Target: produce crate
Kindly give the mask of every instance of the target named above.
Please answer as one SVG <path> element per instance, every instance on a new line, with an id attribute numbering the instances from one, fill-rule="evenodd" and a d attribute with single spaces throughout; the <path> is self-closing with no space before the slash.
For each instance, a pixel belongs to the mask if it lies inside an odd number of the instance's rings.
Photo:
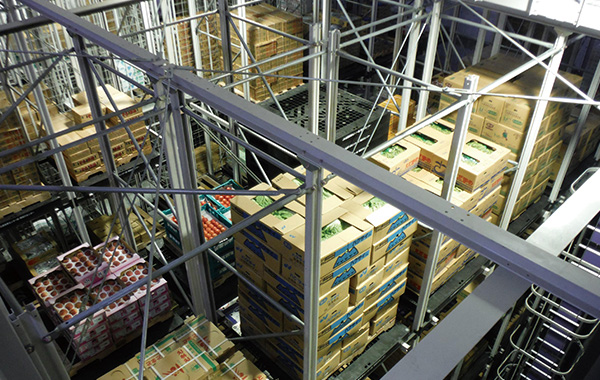
<path id="1" fill-rule="evenodd" d="M 229 198 L 225 201 L 217 199 L 217 196 L 207 195 L 207 198 L 212 202 L 220 206 L 217 210 L 218 211 L 229 220 L 231 220 L 230 207 L 230 200 L 234 197 Z M 236 182 L 232 178 L 224 183 L 214 188 L 213 190 L 217 190 L 226 188 L 230 187 L 236 190 L 240 190 L 244 188 Z"/>

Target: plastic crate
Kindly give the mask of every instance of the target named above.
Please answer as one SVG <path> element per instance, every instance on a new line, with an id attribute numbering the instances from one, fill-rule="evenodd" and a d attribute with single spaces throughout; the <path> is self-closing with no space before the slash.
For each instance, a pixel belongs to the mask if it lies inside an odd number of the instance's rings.
<path id="1" fill-rule="evenodd" d="M 226 206 L 220 203 L 215 197 L 211 195 L 207 195 L 207 198 L 221 207 L 218 211 L 225 217 L 230 220 L 231 219 L 230 214 L 230 206 Z M 233 189 L 240 190 L 244 188 L 236 182 L 232 178 L 224 183 L 214 188 L 213 190 L 218 190 L 224 188 L 228 186 L 232 187 Z"/>
<path id="2" fill-rule="evenodd" d="M 208 214 L 211 218 L 215 219 L 227 229 L 232 226 L 232 222 L 228 219 L 220 212 L 214 209 L 207 204 L 206 204 L 201 207 L 203 215 Z M 180 233 L 179 229 L 161 219 L 167 233 L 167 238 L 174 242 L 177 246 L 181 248 Z M 233 250 L 233 240 L 230 238 L 222 241 L 213 247 L 214 251 L 219 254 L 228 250 Z M 172 215 L 172 210 L 168 209 L 163 211 L 166 216 Z"/>

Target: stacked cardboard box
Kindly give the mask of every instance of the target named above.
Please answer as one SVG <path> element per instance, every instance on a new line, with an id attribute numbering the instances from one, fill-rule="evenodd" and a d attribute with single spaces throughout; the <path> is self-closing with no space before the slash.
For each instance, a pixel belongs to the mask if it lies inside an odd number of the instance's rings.
<path id="1" fill-rule="evenodd" d="M 483 137 L 511 150 L 510 160 L 518 161 L 535 107 L 535 100 L 488 96 L 481 96 L 474 104 L 469 125 L 469 132 Z M 519 191 L 519 200 L 515 206 L 512 217 L 515 218 L 542 195 L 550 177 L 552 164 L 558 159 L 564 128 L 568 122 L 572 107 L 566 103 L 549 102 L 535 144 L 533 153 L 524 182 Z M 503 55 L 499 55 L 449 76 L 444 81 L 444 87 L 461 88 L 465 77 L 470 74 L 479 75 L 478 89 L 484 87 L 500 77 L 509 70 L 517 67 L 523 63 L 520 59 Z M 544 73 L 542 67 L 536 67 L 497 88 L 493 92 L 517 95 L 538 95 Z M 494 210 L 494 214 L 501 215 L 512 177 L 507 177 L 503 186 L 500 200 Z M 570 89 L 561 82 L 557 81 L 551 95 L 559 97 L 568 96 Z M 446 108 L 454 99 L 442 93 L 439 108 Z M 560 73 L 577 86 L 583 78 L 569 73 Z M 446 119 L 455 123 L 456 112 Z"/>
<path id="2" fill-rule="evenodd" d="M 318 379 L 326 377 L 361 353 L 367 343 L 395 323 L 398 300 L 405 290 L 410 242 L 417 225 L 415 219 L 340 178 L 334 178 L 324 186 L 323 203 L 319 298 Z M 305 197 L 300 197 L 277 212 L 265 217 L 234 236 L 236 267 L 260 288 L 300 319 L 304 318 Z M 245 334 L 254 334 L 295 330 L 301 328 L 295 321 L 287 317 L 251 288 L 242 284 L 239 289 L 241 327 Z M 267 341 L 263 346 L 265 353 L 286 369 L 292 378 L 302 378 L 304 340 L 302 336 L 288 336 Z M 255 213 L 277 198 L 267 201 L 263 198 L 237 196 L 232 199 L 231 208 L 233 222 L 238 223 L 244 218 Z M 273 179 L 273 185 L 282 188 L 295 188 L 302 182 L 287 173 Z M 419 150 L 413 147 L 400 153 L 398 165 L 416 164 Z M 252 190 L 269 190 L 269 185 L 259 184 Z"/>
<path id="3" fill-rule="evenodd" d="M 503 173 L 506 167 L 509 150 L 479 136 L 467 134 L 455 188 L 453 190 L 451 202 L 455 205 L 468 211 L 472 214 L 487 219 L 491 215 L 493 205 L 497 202 L 503 177 Z M 443 184 L 443 177 L 447 165 L 453 133 L 453 125 L 442 122 L 430 125 L 407 137 L 405 143 L 412 143 L 420 148 L 419 166 L 406 174 L 404 178 L 417 186 L 437 195 L 441 195 Z M 432 292 L 436 290 L 476 254 L 456 241 L 444 236 L 436 266 Z M 416 235 L 421 237 L 411 245 L 409 259 L 408 288 L 419 293 L 431 241 L 430 235 L 433 230 L 420 222 Z"/>
<path id="4" fill-rule="evenodd" d="M 204 78 L 208 79 L 220 75 L 223 68 L 221 43 L 220 42 L 220 28 L 219 15 L 210 15 L 202 19 L 202 21 L 198 23 L 197 31 L 199 43 L 201 64 L 203 71 L 201 75 Z"/>
<path id="5" fill-rule="evenodd" d="M 87 302 L 86 307 L 103 300 L 127 286 L 147 276 L 147 263 L 123 242 L 113 237 L 106 245 L 102 244 L 94 247 L 84 244 L 58 256 L 59 265 L 47 272 L 28 280 L 40 304 L 48 308 L 51 319 L 57 324 L 67 321 L 80 312 L 83 304 Z M 144 307 L 146 300 L 145 286 L 131 294 L 125 296 L 96 313 L 91 320 L 83 321 L 79 324 L 70 328 L 69 332 L 72 337 L 72 344 L 78 355 L 83 360 L 90 359 L 113 346 L 124 342 L 129 335 L 140 330 L 142 326 L 142 320 L 140 312 Z M 152 281 L 150 288 L 150 322 L 162 318 L 171 308 L 171 300 L 166 280 L 159 278 Z"/>
<path id="6" fill-rule="evenodd" d="M 181 62 L 181 65 L 195 68 L 194 48 L 193 47 L 191 35 L 191 26 L 189 21 L 177 24 L 177 30 L 179 50 Z M 182 17 L 178 17 L 178 20 L 184 18 Z"/>
<path id="7" fill-rule="evenodd" d="M 217 327 L 203 316 L 190 317 L 185 320 L 183 326 L 162 338 L 145 350 L 144 371 L 144 378 L 151 379 L 179 378 L 194 379 L 230 379 L 267 380 L 266 375 L 255 366 L 241 351 L 237 351 L 234 346 Z M 140 354 L 138 353 L 131 359 L 102 376 L 98 380 L 112 380 L 135 379 L 139 377 Z"/>
<path id="8" fill-rule="evenodd" d="M 194 153 L 196 164 L 196 169 L 199 173 L 203 175 L 208 173 L 207 158 L 207 152 L 206 145 L 203 145 L 194 149 Z M 211 157 L 213 170 L 217 171 L 224 165 L 225 159 L 221 157 L 221 149 L 217 143 L 211 142 Z"/>
<path id="9" fill-rule="evenodd" d="M 34 203 L 48 199 L 51 196 L 46 192 L 7 190 L 0 190 L 0 217 L 16 212 Z M 0 152 L 19 147 L 27 142 L 27 139 L 16 110 L 4 120 L 0 126 Z M 40 185 L 41 181 L 35 163 L 30 163 L 15 168 L 0 175 L 0 184 L 23 185 Z M 5 156 L 0 161 L 0 168 L 31 157 L 31 151 L 27 148 Z"/>
<path id="10" fill-rule="evenodd" d="M 258 61 L 264 60 L 300 47 L 301 43 L 254 25 L 248 24 L 245 40 L 254 58 Z M 272 28 L 302 38 L 302 18 L 265 4 L 254 5 L 246 8 L 246 18 Z M 215 60 L 219 60 L 222 55 L 220 49 L 220 40 L 208 39 L 203 32 L 210 30 L 214 34 L 220 37 L 219 21 L 218 16 L 207 17 L 207 23 L 201 25 L 201 39 L 202 53 L 212 53 L 212 62 L 203 54 L 203 67 L 219 70 L 223 63 L 215 64 Z M 266 76 L 266 80 L 274 93 L 278 94 L 303 83 L 301 79 L 272 77 Z M 251 99 L 255 102 L 259 102 L 268 99 L 270 95 L 261 78 L 255 78 L 249 82 Z M 260 65 L 259 69 L 263 72 L 289 63 L 302 57 L 303 53 L 299 52 L 283 57 L 275 59 L 270 62 Z M 303 76 L 302 62 L 291 66 L 272 73 L 276 75 L 291 76 Z M 233 56 L 239 55 L 242 46 L 234 29 L 230 27 L 232 44 L 231 48 Z M 243 67 L 239 58 L 233 62 L 233 70 Z M 243 75 L 237 74 L 233 76 L 235 81 L 243 79 Z M 243 93 L 242 85 L 235 87 L 239 94 Z M 239 31 L 241 21 L 233 19 Z M 209 50 L 205 50 L 208 44 L 210 40 L 211 46 Z M 257 69 L 251 69 L 250 73 L 257 73 Z M 232 13 L 238 13 L 235 9 Z"/>
<path id="11" fill-rule="evenodd" d="M 382 107 L 388 110 L 392 113 L 390 118 L 388 132 L 388 140 L 392 138 L 396 135 L 398 131 L 399 117 L 399 110 L 390 98 L 378 104 L 378 106 Z M 408 118 L 407 125 L 412 125 L 415 121 L 416 102 L 411 98 L 409 102 L 408 114 Z M 394 100 L 399 107 L 400 107 L 402 99 L 401 95 L 394 95 Z"/>
<path id="12" fill-rule="evenodd" d="M 120 235 L 121 230 L 120 221 L 118 218 L 111 232 L 110 228 L 115 216 L 103 215 L 86 223 L 88 227 L 101 241 L 105 241 L 109 235 Z M 144 248 L 150 243 L 150 238 L 137 216 L 133 212 L 129 214 L 129 221 L 133 231 L 136 244 L 139 248 Z M 151 216 L 143 210 L 136 206 L 137 210 L 143 218 L 148 230 L 152 231 L 153 220 Z M 165 228 L 159 223 L 156 227 L 156 238 L 161 238 L 165 236 Z"/>
<path id="13" fill-rule="evenodd" d="M 60 146 L 72 145 L 62 151 L 70 175 L 78 182 L 88 179 L 92 175 L 106 170 L 101 156 L 99 140 L 95 138 L 76 144 L 80 140 L 95 135 L 96 131 L 95 126 L 91 125 L 65 134 L 57 137 L 57 141 Z M 71 96 L 75 105 L 69 114 L 57 114 L 52 117 L 52 123 L 56 132 L 67 130 L 78 124 L 92 120 L 91 110 L 84 92 Z M 119 128 L 108 134 L 114 159 L 117 166 L 130 162 L 138 153 L 132 140 L 125 128 Z M 147 138 L 144 144 L 146 129 L 145 122 L 140 121 L 128 127 L 144 154 L 148 154 L 152 151 L 151 141 Z M 137 103 L 134 99 L 110 86 L 106 86 L 118 109 L 130 107 Z M 98 92 L 103 114 L 112 113 L 116 111 L 100 86 Z M 140 107 L 121 114 L 126 122 L 142 115 Z M 114 128 L 120 124 L 120 117 L 114 116 L 105 122 L 108 129 Z"/>

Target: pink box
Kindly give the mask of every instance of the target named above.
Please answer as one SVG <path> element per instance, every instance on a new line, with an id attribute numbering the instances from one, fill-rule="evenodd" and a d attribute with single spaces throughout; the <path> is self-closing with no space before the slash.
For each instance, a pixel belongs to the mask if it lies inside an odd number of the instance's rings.
<path id="1" fill-rule="evenodd" d="M 121 320 L 131 315 L 139 315 L 139 308 L 136 296 L 127 295 L 110 304 L 104 308 L 109 323 Z M 99 285 L 93 289 L 94 298 L 99 302 L 104 300 L 124 288 L 114 275 L 109 275 L 103 284 Z"/>
<path id="2" fill-rule="evenodd" d="M 168 290 L 168 284 L 164 278 L 160 278 L 158 282 L 152 285 L 151 290 L 150 308 L 155 307 L 167 301 L 165 300 L 170 298 Z M 145 304 L 146 296 L 144 291 L 142 296 L 137 296 L 140 306 L 140 310 L 143 310 Z"/>
<path id="3" fill-rule="evenodd" d="M 76 350 L 79 357 L 84 361 L 89 359 L 95 356 L 108 348 L 112 346 L 113 342 L 110 334 L 104 334 L 101 338 L 80 346 Z"/>
<path id="4" fill-rule="evenodd" d="M 70 291 L 76 284 L 69 275 L 61 266 L 58 266 L 43 274 L 28 280 L 29 283 L 32 288 L 35 295 L 39 302 L 47 307 L 51 306 L 51 301 Z"/>
<path id="5" fill-rule="evenodd" d="M 141 329 L 143 322 L 142 316 L 138 316 L 138 317 L 128 323 L 127 325 L 120 328 L 116 330 L 113 330 L 113 339 L 116 341 L 123 338 L 137 330 Z"/>
<path id="6" fill-rule="evenodd" d="M 119 273 L 119 280 L 126 286 L 136 282 L 146 277 L 148 273 L 147 263 L 144 259 L 140 259 Z M 162 278 L 153 279 L 150 291 L 152 299 L 163 294 L 168 293 L 167 281 Z M 140 306 L 140 311 L 142 310 L 145 303 L 146 289 L 146 284 L 141 287 L 132 294 L 137 298 Z"/>
<path id="7" fill-rule="evenodd" d="M 118 237 L 115 236 L 108 241 L 106 247 L 104 243 L 95 246 L 94 248 L 98 255 L 102 260 L 108 264 L 112 256 L 114 257 L 110 266 L 110 273 L 117 274 L 121 272 L 121 271 L 140 259 L 139 255 L 123 241 L 120 241 Z"/>
<path id="8" fill-rule="evenodd" d="M 140 314 L 138 309 L 136 309 L 136 313 L 133 313 L 123 318 L 118 320 L 110 321 L 109 322 L 110 327 L 113 332 L 122 328 L 126 327 L 131 324 L 137 319 L 141 318 L 141 314 Z"/>
<path id="9" fill-rule="evenodd" d="M 83 285 L 79 284 L 71 289 L 67 292 L 59 297 L 51 301 L 52 306 L 55 311 L 57 316 L 59 317 L 58 322 L 61 323 L 70 319 L 74 316 L 78 314 L 84 302 L 86 303 L 86 307 L 90 307 L 93 303 L 92 298 L 88 298 L 88 291 Z M 106 317 L 104 311 L 94 314 L 93 321 L 105 320 Z M 74 326 L 70 328 L 76 327 Z"/>
<path id="10" fill-rule="evenodd" d="M 169 298 L 168 297 L 167 302 L 164 302 L 153 308 L 149 310 L 150 315 L 150 318 L 153 318 L 161 314 L 162 314 L 171 309 L 171 299 Z"/>
<path id="11" fill-rule="evenodd" d="M 92 286 L 100 282 L 107 273 L 108 271 L 108 264 L 102 262 L 93 249 L 87 244 L 83 244 L 57 257 L 60 263 L 76 282 L 85 286 Z"/>

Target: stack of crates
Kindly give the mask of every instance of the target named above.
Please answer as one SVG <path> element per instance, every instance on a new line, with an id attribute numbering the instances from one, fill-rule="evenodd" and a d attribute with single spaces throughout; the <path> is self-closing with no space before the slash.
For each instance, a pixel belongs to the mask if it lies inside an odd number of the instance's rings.
<path id="1" fill-rule="evenodd" d="M 398 301 L 405 290 L 409 250 L 412 235 L 417 227 L 416 220 L 405 213 L 336 176 L 325 185 L 323 190 L 319 300 L 319 328 L 317 378 L 324 378 L 351 361 L 364 350 L 366 344 L 395 323 Z M 237 269 L 257 286 L 298 318 L 304 320 L 305 195 L 234 235 L 234 244 Z M 283 314 L 251 287 L 241 282 L 239 288 L 239 306 L 242 331 L 248 335 L 296 330 L 301 329 L 298 323 Z M 302 336 L 287 336 L 264 341 L 263 351 L 290 374 L 290 378 L 302 378 L 304 340 Z M 280 197 L 254 196 L 236 196 L 231 203 L 232 221 L 237 223 L 275 201 Z M 282 174 L 273 179 L 273 185 L 278 188 L 295 188 L 302 184 L 301 180 L 288 174 Z M 418 150 L 413 149 L 402 160 L 407 171 L 417 163 Z M 258 191 L 275 190 L 266 184 L 260 184 L 250 189 Z M 297 171 L 303 173 L 304 169 L 298 166 Z"/>
<path id="2" fill-rule="evenodd" d="M 48 192 L 28 191 L 6 190 L 0 190 L 0 217 L 16 212 L 34 203 L 48 199 L 50 196 Z M 27 142 L 27 138 L 23 129 L 16 110 L 15 109 L 0 125 L 0 152 L 19 147 Z M 41 181 L 35 163 L 29 163 L 15 168 L 0 175 L 0 184 L 15 185 L 40 185 Z M 2 157 L 0 161 L 0 168 L 32 157 L 31 151 L 27 148 Z"/>
<path id="3" fill-rule="evenodd" d="M 141 258 L 125 243 L 115 237 L 95 247 L 83 244 L 57 257 L 59 265 L 46 273 L 28 280 L 40 304 L 49 309 L 52 320 L 57 324 L 70 320 L 82 310 L 82 305 L 88 307 L 107 298 L 127 286 L 147 276 L 148 272 L 148 263 Z M 134 333 L 138 333 L 142 326 L 142 313 L 146 300 L 146 285 L 131 294 L 125 296 L 96 313 L 90 318 L 69 329 L 72 345 L 81 360 L 88 360 L 116 345 L 121 345 Z M 162 277 L 152 280 L 150 288 L 149 318 L 151 323 L 160 318 L 170 311 L 172 303 L 167 283 Z"/>
<path id="4" fill-rule="evenodd" d="M 256 61 L 264 60 L 303 46 L 300 42 L 296 41 L 254 25 L 247 24 L 245 40 Z M 282 32 L 302 38 L 302 19 L 268 4 L 260 4 L 246 7 L 246 18 Z M 204 33 L 208 31 L 220 37 L 220 23 L 217 15 L 213 15 L 206 18 L 205 22 L 200 22 L 200 41 L 203 54 L 203 68 L 213 68 L 213 70 L 220 70 L 223 62 L 215 63 L 221 56 L 220 40 L 211 39 Z M 265 77 L 274 94 L 278 94 L 303 83 L 301 78 L 282 78 L 270 76 Z M 268 99 L 270 95 L 261 78 L 256 78 L 249 81 L 251 101 L 258 102 Z M 278 58 L 259 66 L 260 71 L 263 72 L 283 65 L 303 57 L 302 51 L 284 57 Z M 291 66 L 272 73 L 276 75 L 299 77 L 303 75 L 302 63 L 298 63 Z M 232 57 L 238 56 L 243 48 L 234 29 L 230 27 Z M 242 67 L 241 61 L 238 57 L 233 63 L 234 70 Z M 237 74 L 233 76 L 235 81 L 243 79 L 243 74 Z M 235 88 L 239 94 L 243 94 L 242 84 Z M 241 21 L 233 19 L 239 31 Z M 258 73 L 257 69 L 251 69 L 250 73 Z M 232 12 L 237 15 L 237 9 Z"/>
<path id="5" fill-rule="evenodd" d="M 493 207 L 499 197 L 504 172 L 506 168 L 509 150 L 479 136 L 468 133 L 459 166 L 459 170 L 451 201 L 455 205 L 468 211 L 474 215 L 490 221 Z M 404 178 L 417 186 L 437 195 L 441 195 L 446 167 L 448 161 L 454 129 L 452 124 L 441 121 L 424 128 L 406 138 L 400 143 L 408 145 L 412 144 L 420 148 L 419 163 L 417 167 L 405 174 Z M 470 260 L 476 253 L 445 235 L 441 246 L 431 292 L 435 291 Z M 411 246 L 409 259 L 408 288 L 418 294 L 421 288 L 423 275 L 430 248 L 432 228 L 420 223 L 415 235 L 419 237 Z"/>
<path id="6" fill-rule="evenodd" d="M 224 379 L 267 380 L 267 376 L 253 364 L 251 360 L 242 352 L 236 350 L 234 344 L 211 322 L 202 315 L 198 317 L 188 317 L 180 328 L 160 339 L 145 350 L 144 373 L 145 378 L 161 379 L 174 378 L 197 379 Z M 138 352 L 134 357 L 100 377 L 99 380 L 111 380 L 122 379 L 133 380 L 139 378 L 139 366 L 141 356 Z"/>
<path id="7" fill-rule="evenodd" d="M 487 96 L 481 97 L 475 102 L 469 124 L 469 132 L 483 137 L 510 150 L 509 159 L 518 162 L 535 106 L 536 100 Z M 513 211 L 512 219 L 516 218 L 532 203 L 539 199 L 551 177 L 553 163 L 557 161 L 560 153 L 565 128 L 568 123 L 572 108 L 568 103 L 549 102 L 537 136 L 532 156 L 518 194 L 518 200 Z M 497 55 L 470 67 L 448 76 L 444 80 L 444 87 L 462 88 L 465 77 L 471 73 L 479 76 L 478 88 L 482 88 L 505 74 L 508 70 L 513 69 L 524 63 L 521 59 L 504 55 Z M 538 95 L 545 70 L 538 66 L 527 71 L 513 80 L 498 87 L 494 92 L 518 95 Z M 512 182 L 512 175 L 507 175 L 502 186 L 500 198 L 493 211 L 495 215 L 500 216 L 504 209 L 506 198 Z M 568 97 L 570 89 L 560 81 L 556 81 L 551 96 L 558 97 Z M 583 77 L 561 71 L 561 74 L 578 87 Z M 454 99 L 446 94 L 441 94 L 440 109 L 447 107 Z M 454 124 L 457 113 L 452 113 L 446 119 Z"/>

